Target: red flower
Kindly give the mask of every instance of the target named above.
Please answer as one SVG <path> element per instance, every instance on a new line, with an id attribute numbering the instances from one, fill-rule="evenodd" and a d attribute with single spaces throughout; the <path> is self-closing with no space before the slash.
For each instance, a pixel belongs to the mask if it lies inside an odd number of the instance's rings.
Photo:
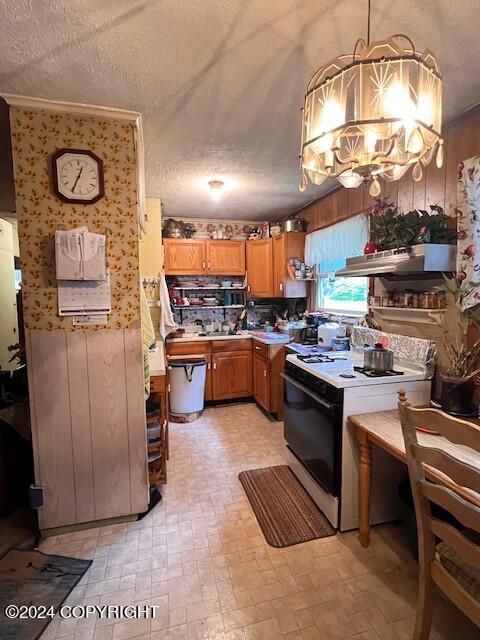
<path id="1" fill-rule="evenodd" d="M 464 230 L 462 229 L 458 231 L 457 234 L 458 239 L 462 240 L 466 238 L 467 236 L 467 232 Z"/>
<path id="2" fill-rule="evenodd" d="M 460 283 L 461 282 L 467 277 L 467 274 L 463 271 L 461 271 L 457 273 L 457 279 Z"/>
<path id="3" fill-rule="evenodd" d="M 473 257 L 475 254 L 475 247 L 472 243 L 472 245 L 470 245 L 464 250 L 464 254 L 468 256 L 469 257 Z"/>

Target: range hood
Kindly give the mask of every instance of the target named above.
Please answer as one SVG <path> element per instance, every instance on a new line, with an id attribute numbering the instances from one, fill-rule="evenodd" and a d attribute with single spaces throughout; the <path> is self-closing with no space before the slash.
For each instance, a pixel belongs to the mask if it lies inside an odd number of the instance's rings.
<path id="1" fill-rule="evenodd" d="M 440 272 L 451 272 L 456 270 L 456 245 L 442 244 L 419 244 L 409 247 L 404 247 L 397 249 L 382 251 L 358 257 L 348 258 L 344 268 L 336 272 L 336 276 L 350 277 L 355 276 L 379 276 L 391 274 L 403 275 Z"/>

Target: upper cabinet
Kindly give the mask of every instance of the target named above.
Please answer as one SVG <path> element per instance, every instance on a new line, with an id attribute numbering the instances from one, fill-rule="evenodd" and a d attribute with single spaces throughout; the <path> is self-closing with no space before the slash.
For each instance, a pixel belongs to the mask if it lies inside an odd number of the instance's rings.
<path id="1" fill-rule="evenodd" d="M 206 269 L 206 252 L 205 241 L 201 240 L 187 239 L 176 239 L 170 238 L 164 240 L 164 257 L 165 273 L 168 275 L 195 275 L 204 274 Z"/>
<path id="2" fill-rule="evenodd" d="M 246 245 L 247 265 L 248 294 L 253 297 L 285 297 L 289 298 L 304 297 L 308 296 L 307 282 L 291 279 L 287 271 L 287 263 L 290 258 L 297 258 L 303 261 L 304 257 L 305 233 L 299 232 L 283 233 L 274 238 L 259 240 L 247 241 Z"/>
<path id="3" fill-rule="evenodd" d="M 223 275 L 245 275 L 245 242 L 241 241 L 225 240 L 212 240 L 206 242 L 207 258 L 207 269 L 209 273 Z"/>
<path id="4" fill-rule="evenodd" d="M 304 250 L 306 233 L 300 232 L 293 232 L 289 233 L 283 233 L 273 238 L 273 263 L 274 285 L 274 296 L 292 298 L 308 296 L 307 282 L 293 279 L 289 277 L 287 270 L 287 263 L 290 258 L 296 258 L 304 262 Z"/>
<path id="5" fill-rule="evenodd" d="M 253 297 L 274 297 L 273 284 L 273 254 L 272 239 L 251 240 L 246 242 L 247 272 L 247 279 L 248 283 L 247 290 L 248 294 Z"/>
<path id="6" fill-rule="evenodd" d="M 165 271 L 166 275 L 241 275 L 245 275 L 245 243 L 241 241 L 225 240 L 210 240 L 178 239 L 164 238 Z"/>

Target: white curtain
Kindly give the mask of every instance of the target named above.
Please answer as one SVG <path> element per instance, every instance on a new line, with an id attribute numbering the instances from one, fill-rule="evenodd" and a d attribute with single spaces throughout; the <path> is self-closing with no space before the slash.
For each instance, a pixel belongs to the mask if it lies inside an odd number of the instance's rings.
<path id="1" fill-rule="evenodd" d="M 334 272 L 344 267 L 348 257 L 359 256 L 363 254 L 364 247 L 368 239 L 368 217 L 364 213 L 350 219 L 311 233 L 306 236 L 305 253 L 305 264 L 310 265 L 316 265 L 318 273 L 329 273 Z"/>

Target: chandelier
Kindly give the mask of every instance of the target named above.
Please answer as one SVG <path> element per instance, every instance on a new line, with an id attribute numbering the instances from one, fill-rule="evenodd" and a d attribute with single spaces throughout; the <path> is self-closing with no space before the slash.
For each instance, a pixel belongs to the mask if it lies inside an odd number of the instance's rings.
<path id="1" fill-rule="evenodd" d="M 412 177 L 414 181 L 421 181 L 424 167 L 431 162 L 436 149 L 436 163 L 439 168 L 443 165 L 443 142 L 441 138 L 442 94 L 442 79 L 436 58 L 431 51 L 417 52 L 412 41 L 406 35 L 396 34 L 385 40 L 370 43 L 370 0 L 368 0 L 368 40 L 358 39 L 352 54 L 339 56 L 319 69 L 308 84 L 303 111 L 300 191 L 305 191 L 309 181 L 319 186 L 328 177 L 335 177 L 345 188 L 356 188 L 363 182 L 370 182 L 369 194 L 376 198 L 381 194 L 380 177 L 387 181 L 399 180 L 413 165 Z"/>

